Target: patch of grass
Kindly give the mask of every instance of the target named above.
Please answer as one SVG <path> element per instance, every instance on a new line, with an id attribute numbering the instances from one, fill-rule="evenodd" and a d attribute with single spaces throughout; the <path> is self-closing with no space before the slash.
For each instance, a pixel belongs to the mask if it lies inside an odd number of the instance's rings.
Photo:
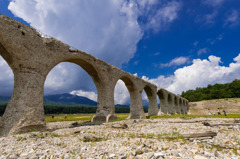
<path id="1" fill-rule="evenodd" d="M 112 122 L 121 121 L 127 119 L 129 115 L 129 113 L 120 113 L 122 114 L 117 114 L 117 119 L 115 120 L 109 121 Z"/>
<path id="2" fill-rule="evenodd" d="M 98 142 L 105 141 L 109 138 L 103 137 L 92 137 L 86 136 L 82 139 L 80 139 L 80 141 L 87 142 Z"/>
<path id="3" fill-rule="evenodd" d="M 91 121 L 92 117 L 93 119 L 94 114 L 68 114 L 66 119 L 65 117 L 65 114 L 58 114 L 54 115 L 54 118 L 52 118 L 52 115 L 45 115 L 45 120 L 46 122 L 50 122 L 67 121 L 80 121 L 84 122 L 87 121 Z M 129 113 L 120 113 L 116 115 L 118 116 L 117 120 L 110 121 L 112 122 L 124 120 L 129 116 Z"/>
<path id="4" fill-rule="evenodd" d="M 50 132 L 51 133 L 34 133 L 29 136 L 31 138 L 39 138 L 52 137 L 60 137 L 58 134 Z"/>
<path id="5" fill-rule="evenodd" d="M 32 127 L 31 132 L 36 132 L 38 130 L 34 128 L 33 129 Z"/>
<path id="6" fill-rule="evenodd" d="M 87 121 L 91 120 L 94 115 L 95 114 L 68 114 L 67 118 L 65 118 L 65 114 L 58 114 L 53 116 L 55 117 L 53 118 L 52 119 L 52 115 L 46 115 L 45 117 L 45 121 L 48 122 L 66 121 Z"/>
<path id="7" fill-rule="evenodd" d="M 50 133 L 49 135 L 52 137 L 59 137 L 61 136 L 55 133 Z"/>
<path id="8" fill-rule="evenodd" d="M 26 140 L 26 137 L 18 136 L 17 139 L 17 141 L 21 141 Z"/>

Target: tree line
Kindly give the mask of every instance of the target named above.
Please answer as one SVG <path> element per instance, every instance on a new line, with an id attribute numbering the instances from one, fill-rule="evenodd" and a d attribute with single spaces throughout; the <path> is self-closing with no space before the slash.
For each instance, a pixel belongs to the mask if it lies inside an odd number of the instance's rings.
<path id="1" fill-rule="evenodd" d="M 44 106 L 44 113 L 47 114 L 69 114 L 82 113 L 87 114 L 96 113 L 97 107 L 91 106 Z M 115 112 L 118 113 L 129 113 L 130 111 L 130 107 L 115 107 Z M 6 105 L 0 105 L 0 116 L 2 116 L 3 115 L 6 108 Z M 144 111 L 145 113 L 148 112 L 148 108 L 146 107 L 144 107 Z"/>
<path id="2" fill-rule="evenodd" d="M 187 99 L 191 102 L 206 100 L 216 99 L 227 98 L 239 98 L 240 96 L 240 80 L 236 79 L 231 82 L 232 83 L 220 84 L 210 85 L 210 84 L 206 87 L 201 88 L 197 88 L 194 90 L 191 89 L 186 91 L 186 92 L 183 91 L 181 95 L 182 97 Z"/>

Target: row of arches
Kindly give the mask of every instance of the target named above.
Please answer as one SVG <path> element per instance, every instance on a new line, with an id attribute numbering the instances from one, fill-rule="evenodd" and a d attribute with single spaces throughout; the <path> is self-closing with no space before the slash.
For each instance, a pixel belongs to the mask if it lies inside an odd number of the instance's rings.
<path id="1" fill-rule="evenodd" d="M 41 129 L 45 129 L 46 125 L 44 117 L 43 98 L 45 81 L 50 71 L 59 64 L 63 62 L 68 62 L 76 64 L 85 70 L 91 77 L 97 89 L 97 110 L 92 120 L 98 122 L 107 122 L 110 120 L 116 119 L 114 100 L 114 90 L 118 80 L 122 80 L 125 84 L 129 92 L 131 101 L 130 106 L 130 114 L 129 118 L 134 119 L 138 119 L 145 118 L 142 101 L 142 91 L 145 91 L 149 101 L 149 108 L 148 115 L 157 115 L 159 111 L 157 103 L 157 94 L 160 99 L 162 112 L 173 114 L 177 112 L 187 113 L 187 101 L 166 91 L 158 91 L 157 86 L 136 76 L 124 71 L 97 58 L 91 55 L 76 49 L 73 49 L 68 45 L 60 41 L 53 38 L 47 38 L 43 37 L 34 29 L 3 15 L 0 15 L 0 54 L 10 67 L 14 75 L 14 89 L 10 100 L 3 116 L 0 122 L 0 135 L 28 131 L 34 128 Z M 180 110 L 178 110 L 177 105 L 179 105 Z M 166 92 L 162 94 L 161 92 Z"/>
<path id="2" fill-rule="evenodd" d="M 161 105 L 160 106 L 160 110 L 159 115 L 160 113 L 169 114 L 187 114 L 189 110 L 189 104 L 188 100 L 172 93 L 162 88 L 157 91 L 157 94 L 160 100 Z"/>

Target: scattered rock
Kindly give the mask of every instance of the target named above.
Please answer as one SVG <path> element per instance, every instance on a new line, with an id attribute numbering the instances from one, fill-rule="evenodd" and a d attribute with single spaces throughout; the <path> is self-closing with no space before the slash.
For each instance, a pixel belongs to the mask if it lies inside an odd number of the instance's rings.
<path id="1" fill-rule="evenodd" d="M 158 158 L 159 157 L 164 157 L 166 155 L 161 152 L 156 152 L 158 153 L 154 153 L 154 157 Z"/>
<path id="2" fill-rule="evenodd" d="M 174 159 L 185 158 L 194 158 L 203 159 L 207 158 L 211 159 L 216 158 L 237 158 L 235 147 L 239 148 L 237 143 L 240 139 L 239 132 L 239 128 L 228 130 L 226 132 L 226 126 L 208 127 L 205 126 L 196 122 L 190 122 L 196 120 L 196 118 L 190 119 L 188 123 L 185 122 L 181 119 L 175 119 L 169 118 L 167 119 L 155 119 L 143 120 L 135 123 L 131 120 L 119 121 L 121 122 L 108 123 L 105 125 L 90 125 L 93 123 L 84 123 L 87 125 L 70 128 L 69 127 L 73 122 L 46 123 L 52 126 L 53 132 L 36 132 L 21 134 L 14 136 L 0 137 L 0 159 L 11 158 L 32 158 L 30 159 L 45 158 L 53 159 L 60 158 L 111 158 L 115 159 L 140 158 L 152 158 L 157 159 L 170 158 Z M 211 139 L 193 138 L 192 140 L 180 138 L 171 138 L 174 131 L 178 134 L 198 134 L 209 131 L 214 131 L 219 133 Z M 208 119 L 209 122 L 218 124 L 223 123 L 228 123 L 232 122 L 232 119 Z M 126 129 L 113 129 L 108 125 L 122 126 L 125 124 L 129 127 Z M 219 144 L 221 151 L 216 150 Z M 61 134 L 60 136 L 56 136 L 53 134 Z M 236 151 L 240 154 L 240 149 Z M 206 120 L 201 118 L 199 121 Z M 83 123 L 77 123 L 78 126 Z M 58 128 L 57 131 L 54 127 Z M 162 138 L 163 136 L 167 138 Z"/>
<path id="3" fill-rule="evenodd" d="M 113 125 L 112 128 L 116 128 L 127 129 L 128 127 L 129 126 L 125 123 L 124 123 L 120 125 Z"/>
<path id="4" fill-rule="evenodd" d="M 116 156 L 115 154 L 111 154 L 110 153 L 109 158 L 112 158 Z"/>

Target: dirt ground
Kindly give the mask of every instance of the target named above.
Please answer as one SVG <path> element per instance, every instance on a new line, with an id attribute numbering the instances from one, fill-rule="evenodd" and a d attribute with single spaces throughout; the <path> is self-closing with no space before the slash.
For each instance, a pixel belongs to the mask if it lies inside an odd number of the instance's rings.
<path id="1" fill-rule="evenodd" d="M 219 108 L 221 112 L 222 113 L 223 113 L 223 109 L 229 114 L 240 114 L 240 98 L 228 98 L 224 99 L 208 100 L 205 101 L 195 102 L 190 102 L 189 113 L 190 114 L 204 115 L 208 115 L 208 110 L 209 108 L 212 114 L 215 112 L 216 115 L 217 113 L 217 109 Z"/>

